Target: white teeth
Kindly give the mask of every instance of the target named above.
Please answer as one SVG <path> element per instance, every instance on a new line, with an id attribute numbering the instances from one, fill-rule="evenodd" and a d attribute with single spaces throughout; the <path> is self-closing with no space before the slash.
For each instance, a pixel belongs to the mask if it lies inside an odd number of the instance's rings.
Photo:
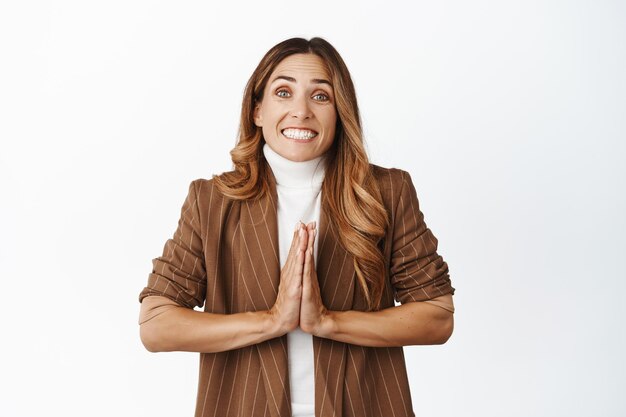
<path id="1" fill-rule="evenodd" d="M 310 139 L 318 135 L 315 131 L 299 129 L 289 128 L 284 130 L 283 130 L 282 134 L 289 138 L 294 139 L 302 139 L 300 140 Z"/>

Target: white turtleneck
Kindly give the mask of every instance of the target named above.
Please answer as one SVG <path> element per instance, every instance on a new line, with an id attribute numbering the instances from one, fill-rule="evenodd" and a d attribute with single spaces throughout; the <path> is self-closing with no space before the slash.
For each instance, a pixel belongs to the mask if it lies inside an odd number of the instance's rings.
<path id="1" fill-rule="evenodd" d="M 324 177 L 325 166 L 323 156 L 309 161 L 299 162 L 294 162 L 283 157 L 270 148 L 267 142 L 262 149 L 276 180 L 278 200 L 278 205 L 277 209 L 280 264 L 282 268 L 287 258 L 292 239 L 294 227 L 299 220 L 305 224 L 314 221 L 319 225 L 321 201 L 321 187 Z M 292 412 L 292 417 L 314 417 L 315 409 L 315 392 L 312 336 L 299 328 L 287 334 L 289 374 Z M 314 258 L 317 263 L 317 251 L 318 243 L 316 239 L 314 247 Z"/>

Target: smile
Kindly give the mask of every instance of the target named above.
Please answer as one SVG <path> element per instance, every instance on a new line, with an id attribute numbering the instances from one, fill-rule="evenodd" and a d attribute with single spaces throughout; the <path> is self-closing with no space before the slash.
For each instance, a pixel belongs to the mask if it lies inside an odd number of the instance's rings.
<path id="1" fill-rule="evenodd" d="M 311 139 L 317 136 L 319 134 L 313 130 L 305 129 L 287 128 L 282 131 L 283 135 L 290 139 L 305 140 Z"/>

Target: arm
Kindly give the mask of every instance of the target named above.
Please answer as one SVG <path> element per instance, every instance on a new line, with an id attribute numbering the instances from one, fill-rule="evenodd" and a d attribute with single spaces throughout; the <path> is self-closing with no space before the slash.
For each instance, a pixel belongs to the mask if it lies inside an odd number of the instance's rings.
<path id="1" fill-rule="evenodd" d="M 278 328 L 271 318 L 269 311 L 248 312 L 225 315 L 208 313 L 194 310 L 179 305 L 165 297 L 159 296 L 148 296 L 141 302 L 140 323 L 140 334 L 142 342 L 148 351 L 152 352 L 173 351 L 208 352 L 217 352 L 235 349 L 254 344 L 279 336 Z"/>
<path id="2" fill-rule="evenodd" d="M 410 345 L 443 344 L 449 339 L 453 330 L 453 316 L 454 308 L 451 294 L 446 294 L 429 300 L 408 302 L 402 305 L 372 312 L 354 311 L 330 311 L 325 308 L 321 299 L 312 250 L 316 234 L 315 225 L 311 224 L 307 227 L 309 243 L 306 253 L 303 275 L 303 303 L 301 312 L 300 325 L 305 332 L 321 337 L 362 346 L 389 347 Z"/>
<path id="3" fill-rule="evenodd" d="M 410 302 L 400 306 L 392 307 L 383 310 L 372 312 L 352 311 L 328 311 L 315 334 L 318 336 L 348 343 L 365 346 L 384 347 L 415 345 L 443 344 L 449 339 L 453 330 L 453 313 L 445 309 L 428 302 Z M 452 296 L 439 297 L 447 302 L 451 302 Z"/>
<path id="4" fill-rule="evenodd" d="M 217 352 L 235 349 L 262 342 L 282 335 L 296 328 L 298 324 L 304 250 L 306 246 L 305 232 L 303 228 L 298 227 L 295 231 L 287 260 L 281 271 L 281 279 L 275 304 L 269 311 L 261 311 L 230 314 L 219 314 L 197 311 L 187 306 L 183 306 L 166 297 L 158 295 L 145 296 L 142 300 L 139 322 L 141 339 L 146 349 L 153 352 L 168 351 Z M 172 281 L 168 280 L 168 289 L 172 288 Z"/>
<path id="5" fill-rule="evenodd" d="M 358 345 L 379 347 L 446 343 L 454 328 L 452 295 L 455 291 L 450 282 L 447 265 L 437 253 L 437 240 L 425 224 L 419 206 L 415 190 L 408 174 L 400 172 L 401 176 L 397 183 L 401 185 L 392 220 L 393 233 L 389 274 L 396 299 L 403 305 L 373 312 L 353 311 L 327 311 L 321 300 L 312 253 L 313 243 L 309 242 L 303 277 L 303 307 L 301 315 L 301 325 L 304 331 L 318 336 Z M 315 239 L 315 226 L 308 226 L 311 242 Z"/>

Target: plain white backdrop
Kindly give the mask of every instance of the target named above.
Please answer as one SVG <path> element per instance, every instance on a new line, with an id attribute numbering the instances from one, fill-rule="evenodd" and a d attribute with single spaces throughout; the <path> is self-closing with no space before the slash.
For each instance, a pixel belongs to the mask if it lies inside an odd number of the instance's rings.
<path id="1" fill-rule="evenodd" d="M 148 353 L 138 336 L 138 294 L 146 283 L 151 264 L 175 229 L 190 180 L 231 169 L 229 152 L 235 143 L 243 87 L 262 55 L 275 43 L 293 36 L 323 36 L 340 51 L 354 77 L 371 161 L 384 166 L 403 168 L 411 173 L 427 223 L 439 240 L 439 251 L 448 263 L 456 294 L 455 333 L 446 345 L 405 347 L 416 416 L 622 416 L 626 414 L 625 304 L 626 204 L 626 4 L 617 0 L 543 1 L 294 2 L 96 1 L 3 1 L 0 12 L 0 415 L 10 417 L 45 415 L 82 416 L 193 416 L 199 359 L 197 353 Z"/>

